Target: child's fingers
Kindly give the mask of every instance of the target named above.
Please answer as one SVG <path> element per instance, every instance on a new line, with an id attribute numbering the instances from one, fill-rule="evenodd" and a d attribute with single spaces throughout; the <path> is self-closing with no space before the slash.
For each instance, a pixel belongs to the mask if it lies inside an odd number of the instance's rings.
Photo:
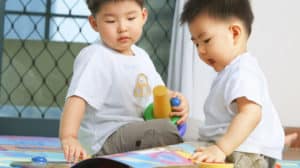
<path id="1" fill-rule="evenodd" d="M 85 151 L 83 150 L 81 151 L 81 155 L 82 159 L 81 157 L 82 160 L 86 159 L 90 158 L 89 157 Z"/>
<path id="2" fill-rule="evenodd" d="M 69 148 L 69 152 L 68 159 L 66 159 L 70 162 L 73 162 L 74 158 L 74 154 L 75 150 L 74 147 L 70 146 Z"/>
<path id="3" fill-rule="evenodd" d="M 173 91 L 169 91 L 169 97 L 174 98 L 179 96 L 180 94 L 177 92 Z"/>
<path id="4" fill-rule="evenodd" d="M 206 154 L 202 154 L 197 158 L 197 162 L 202 162 L 206 160 L 208 156 Z"/>
<path id="5" fill-rule="evenodd" d="M 173 111 L 175 112 L 172 111 L 170 114 L 171 118 L 173 116 L 179 116 L 179 117 L 184 115 L 185 113 L 183 111 L 177 112 Z"/>
<path id="6" fill-rule="evenodd" d="M 194 154 L 193 153 L 192 159 L 196 161 L 198 163 L 199 163 L 207 159 L 207 155 L 202 152 L 198 152 Z"/>
<path id="7" fill-rule="evenodd" d="M 192 160 L 197 160 L 198 158 L 201 154 L 201 152 L 198 152 L 194 153 L 191 157 Z"/>
<path id="8" fill-rule="evenodd" d="M 172 112 L 181 112 L 185 109 L 181 106 L 177 106 L 179 107 L 172 106 Z"/>
<path id="9" fill-rule="evenodd" d="M 78 159 L 80 158 L 81 150 L 82 149 L 76 149 L 75 153 L 74 154 L 74 163 L 77 163 Z"/>
<path id="10" fill-rule="evenodd" d="M 177 122 L 177 124 L 181 124 L 186 122 L 188 118 L 188 115 L 186 114 L 182 116 L 181 117 Z"/>
<path id="11" fill-rule="evenodd" d="M 195 152 L 201 152 L 206 148 L 204 147 L 200 147 L 196 149 Z"/>
<path id="12" fill-rule="evenodd" d="M 68 145 L 63 145 L 63 150 L 65 159 L 68 161 L 69 155 L 69 149 Z"/>
<path id="13" fill-rule="evenodd" d="M 172 106 L 172 111 L 175 112 L 179 112 L 188 113 L 189 108 L 187 107 L 189 106 L 184 103 L 183 103 L 179 106 Z"/>
<path id="14" fill-rule="evenodd" d="M 175 123 L 179 124 L 184 123 L 187 119 L 188 115 L 183 111 L 179 112 L 172 112 L 170 113 L 170 117 L 177 116 L 179 117 L 179 120 Z"/>
<path id="15" fill-rule="evenodd" d="M 211 158 L 213 157 L 208 157 L 203 161 L 206 162 L 211 163 L 215 162 L 215 159 Z"/>

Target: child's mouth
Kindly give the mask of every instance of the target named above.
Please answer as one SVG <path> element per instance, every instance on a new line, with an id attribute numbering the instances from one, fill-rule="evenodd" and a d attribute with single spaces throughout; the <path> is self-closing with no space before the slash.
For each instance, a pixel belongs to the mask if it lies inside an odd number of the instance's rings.
<path id="1" fill-rule="evenodd" d="M 209 65 L 213 65 L 217 62 L 216 61 L 212 59 L 208 59 L 207 61 Z"/>
<path id="2" fill-rule="evenodd" d="M 117 39 L 119 40 L 117 41 L 124 42 L 129 40 L 129 37 L 121 37 Z"/>

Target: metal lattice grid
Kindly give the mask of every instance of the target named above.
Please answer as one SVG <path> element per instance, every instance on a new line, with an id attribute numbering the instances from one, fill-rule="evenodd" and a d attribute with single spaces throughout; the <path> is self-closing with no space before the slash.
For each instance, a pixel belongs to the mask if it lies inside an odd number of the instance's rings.
<path id="1" fill-rule="evenodd" d="M 67 89 L 72 73 L 72 68 L 74 59 L 80 50 L 85 46 L 98 40 L 98 35 L 91 29 L 87 19 L 89 13 L 84 0 L 6 0 L 0 2 L 1 20 L 5 23 L 0 25 L 1 40 L 0 47 L 0 66 L 1 70 L 0 77 L 0 117 L 41 118 L 59 118 L 62 108 Z M 148 21 L 145 26 L 143 35 L 138 44 L 148 52 L 161 76 L 166 80 L 167 76 L 168 63 L 172 23 L 175 4 L 175 0 L 146 0 L 146 7 L 149 13 Z"/>

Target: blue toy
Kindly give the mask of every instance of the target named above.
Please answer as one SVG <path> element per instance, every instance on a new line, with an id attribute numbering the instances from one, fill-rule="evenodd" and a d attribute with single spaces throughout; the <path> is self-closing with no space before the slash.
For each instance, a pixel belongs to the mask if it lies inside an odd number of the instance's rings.
<path id="1" fill-rule="evenodd" d="M 34 156 L 36 157 L 32 157 L 32 162 L 38 164 L 46 164 L 47 163 L 47 159 L 45 157 L 41 156 Z"/>

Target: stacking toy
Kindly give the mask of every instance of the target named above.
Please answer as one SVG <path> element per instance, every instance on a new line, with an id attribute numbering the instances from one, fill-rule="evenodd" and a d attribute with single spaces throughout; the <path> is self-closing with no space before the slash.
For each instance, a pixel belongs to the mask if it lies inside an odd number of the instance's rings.
<path id="1" fill-rule="evenodd" d="M 169 99 L 168 89 L 164 86 L 160 85 L 158 86 L 156 86 L 153 91 L 154 99 L 154 103 L 151 104 L 145 109 L 144 114 L 144 119 L 146 120 L 150 120 L 156 118 L 169 118 L 170 116 L 171 110 L 171 106 L 174 107 L 179 106 L 181 102 L 180 103 L 180 99 L 176 97 Z M 177 116 L 175 116 L 170 118 L 172 123 L 176 125 L 180 136 L 182 136 L 185 134 L 187 126 L 186 127 L 186 123 L 185 123 L 178 125 L 177 126 L 177 121 L 181 118 Z"/>
<path id="2" fill-rule="evenodd" d="M 164 86 L 162 85 L 158 85 L 160 86 L 156 86 L 153 91 L 154 101 L 154 108 L 153 115 L 154 113 L 154 118 L 168 118 L 170 113 L 171 113 L 171 108 L 170 101 L 168 93 L 168 89 Z"/>

